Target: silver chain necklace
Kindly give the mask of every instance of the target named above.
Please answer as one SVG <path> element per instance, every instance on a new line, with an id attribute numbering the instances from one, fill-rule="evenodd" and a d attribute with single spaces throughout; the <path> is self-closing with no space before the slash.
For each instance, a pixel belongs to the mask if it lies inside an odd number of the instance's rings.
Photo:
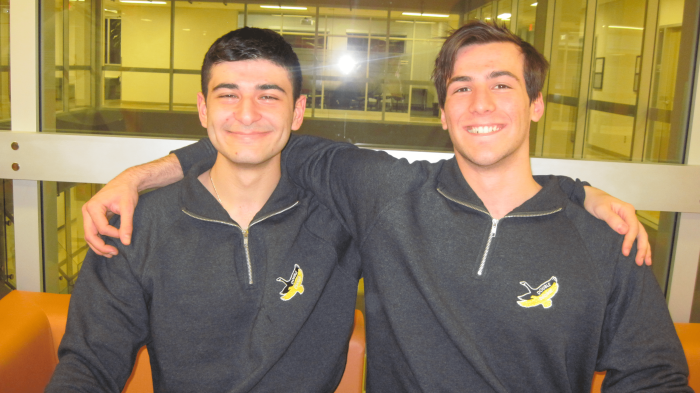
<path id="1" fill-rule="evenodd" d="M 213 179 L 211 173 L 211 169 L 209 175 L 210 181 L 215 192 L 217 198 L 221 206 L 222 205 L 223 207 L 223 204 L 220 197 L 218 192 L 213 181 Z"/>

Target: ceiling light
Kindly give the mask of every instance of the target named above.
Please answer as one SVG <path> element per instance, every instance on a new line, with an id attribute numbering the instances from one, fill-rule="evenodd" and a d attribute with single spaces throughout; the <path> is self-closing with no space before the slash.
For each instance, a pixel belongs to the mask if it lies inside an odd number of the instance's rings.
<path id="1" fill-rule="evenodd" d="M 497 18 L 503 20 L 509 20 L 511 18 L 511 14 L 509 13 L 505 13 L 498 15 Z"/>
<path id="2" fill-rule="evenodd" d="M 403 12 L 402 15 L 409 16 L 415 16 L 434 17 L 440 17 L 444 18 L 449 17 L 449 15 L 441 14 L 418 13 L 404 12 Z"/>
<path id="3" fill-rule="evenodd" d="M 539 4 L 537 2 L 533 3 L 530 5 L 535 7 Z"/>
<path id="4" fill-rule="evenodd" d="M 623 26 L 616 26 L 610 25 L 609 28 L 622 29 L 640 30 L 644 30 L 645 29 L 641 27 Z"/>
<path id="5" fill-rule="evenodd" d="M 120 0 L 120 3 L 124 3 L 143 4 L 167 4 L 167 2 L 165 1 L 158 1 L 140 0 Z"/>
<path id="6" fill-rule="evenodd" d="M 106 9 L 104 9 L 105 12 L 118 13 L 116 10 Z"/>
<path id="7" fill-rule="evenodd" d="M 284 6 L 282 6 L 262 5 L 260 5 L 260 8 L 273 9 L 278 9 L 297 10 L 307 10 L 307 7 Z"/>

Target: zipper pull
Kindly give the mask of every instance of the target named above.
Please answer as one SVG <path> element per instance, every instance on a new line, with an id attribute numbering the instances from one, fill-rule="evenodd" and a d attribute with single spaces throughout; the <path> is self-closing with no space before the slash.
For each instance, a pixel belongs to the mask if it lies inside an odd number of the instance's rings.
<path id="1" fill-rule="evenodd" d="M 492 219 L 492 226 L 490 234 L 491 239 L 492 238 L 496 236 L 497 228 L 499 221 L 499 219 Z"/>

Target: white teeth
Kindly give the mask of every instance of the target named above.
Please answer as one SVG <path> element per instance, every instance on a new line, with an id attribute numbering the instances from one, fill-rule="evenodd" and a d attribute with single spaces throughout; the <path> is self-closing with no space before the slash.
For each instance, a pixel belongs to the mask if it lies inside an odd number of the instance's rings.
<path id="1" fill-rule="evenodd" d="M 484 134 L 494 132 L 500 129 L 500 127 L 496 126 L 480 126 L 476 127 L 468 127 L 467 131 L 470 133 L 477 134 Z"/>

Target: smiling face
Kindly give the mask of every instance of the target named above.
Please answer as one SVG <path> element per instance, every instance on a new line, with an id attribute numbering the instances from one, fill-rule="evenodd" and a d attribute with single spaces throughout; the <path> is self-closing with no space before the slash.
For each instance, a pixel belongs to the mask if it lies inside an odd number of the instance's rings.
<path id="1" fill-rule="evenodd" d="M 524 78 L 524 57 L 520 49 L 514 44 L 497 42 L 493 43 L 469 45 L 458 50 L 452 74 L 447 83 L 446 101 L 441 116 L 443 128 L 448 130 L 454 146 L 456 158 L 460 165 L 468 165 L 473 167 L 488 168 L 510 164 L 519 165 L 524 160 L 529 160 L 529 133 L 530 121 L 538 121 L 543 113 L 544 107 L 541 94 L 530 104 Z"/>
<path id="2" fill-rule="evenodd" d="M 200 121 L 203 127 L 207 128 L 208 136 L 217 151 L 235 165 L 248 166 L 279 165 L 281 152 L 288 140 L 292 130 L 297 130 L 302 124 L 306 101 L 306 97 L 302 96 L 294 102 L 292 83 L 287 70 L 268 60 L 245 60 L 217 63 L 211 67 L 207 98 L 201 93 L 198 94 L 198 106 Z"/>

